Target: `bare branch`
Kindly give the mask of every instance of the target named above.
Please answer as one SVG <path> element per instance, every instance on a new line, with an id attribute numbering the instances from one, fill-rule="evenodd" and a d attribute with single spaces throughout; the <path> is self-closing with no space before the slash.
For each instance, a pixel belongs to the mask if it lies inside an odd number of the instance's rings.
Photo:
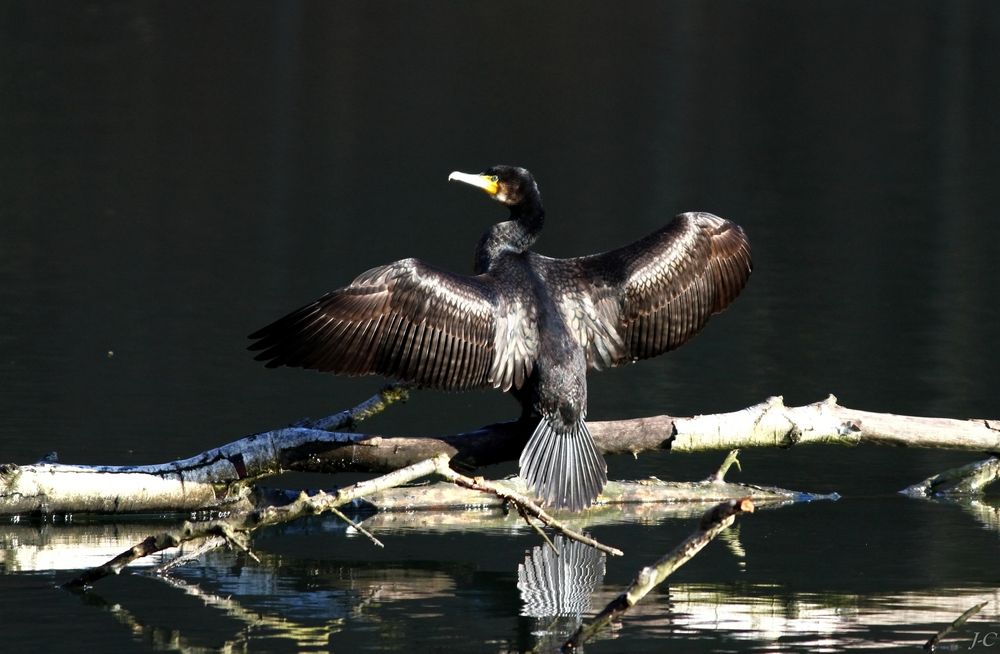
<path id="1" fill-rule="evenodd" d="M 561 534 L 565 537 L 588 545 L 608 554 L 620 556 L 624 553 L 620 550 L 603 544 L 570 528 L 544 511 L 541 507 L 528 497 L 482 478 L 470 478 L 456 472 L 449 467 L 446 459 L 439 457 L 437 470 L 438 474 L 451 482 L 463 487 L 483 492 L 494 494 L 518 506 L 518 508 Z"/>
<path id="2" fill-rule="evenodd" d="M 582 625 L 563 645 L 562 651 L 566 652 L 575 650 L 626 612 L 677 569 L 692 558 L 712 540 L 735 521 L 736 516 L 742 513 L 753 512 L 754 506 L 751 500 L 745 498 L 721 503 L 704 514 L 696 531 L 684 541 L 653 565 L 640 570 L 635 579 L 624 592 L 611 602 L 591 621 Z"/>
<path id="3" fill-rule="evenodd" d="M 447 459 L 429 459 L 371 480 L 363 481 L 330 494 L 321 491 L 311 496 L 303 493 L 293 502 L 280 506 L 270 506 L 244 514 L 237 514 L 228 519 L 215 520 L 203 522 L 185 522 L 180 530 L 149 537 L 102 565 L 84 572 L 63 585 L 67 588 L 80 588 L 112 574 L 118 574 L 131 562 L 163 550 L 175 547 L 184 542 L 202 539 L 214 536 L 223 538 L 230 542 L 238 542 L 234 534 L 239 532 L 249 533 L 263 527 L 290 521 L 303 516 L 321 514 L 380 490 L 412 481 L 433 473 L 441 466 L 447 466 Z"/>
<path id="4" fill-rule="evenodd" d="M 697 482 L 665 481 L 652 477 L 634 481 L 610 481 L 595 504 L 585 513 L 589 517 L 608 511 L 622 512 L 622 505 L 669 503 L 674 505 L 696 503 L 714 503 L 740 497 L 751 497 L 756 504 L 781 504 L 799 501 L 834 500 L 840 497 L 835 494 L 815 494 L 773 487 L 741 483 L 717 482 L 712 478 Z M 486 494 L 478 490 L 471 490 L 446 482 L 397 487 L 366 496 L 366 500 L 381 511 L 411 511 L 417 509 L 434 509 L 474 507 L 503 507 L 505 500 L 500 495 Z M 519 476 L 490 482 L 497 487 L 528 496 L 531 492 Z M 667 508 L 659 508 L 657 512 L 666 513 Z"/>
<path id="5" fill-rule="evenodd" d="M 408 401 L 411 384 L 407 383 L 392 383 L 381 388 L 377 394 L 359 404 L 351 409 L 313 421 L 308 419 L 299 420 L 292 426 L 313 429 L 319 429 L 332 432 L 339 431 L 353 431 L 357 424 L 384 411 L 387 407 L 395 403 Z"/>
<path id="6" fill-rule="evenodd" d="M 150 466 L 75 466 L 50 463 L 0 465 L 0 514 L 92 512 L 103 513 L 216 510 L 247 511 L 256 506 L 251 482 L 284 471 L 338 472 L 347 471 L 383 473 L 440 455 L 448 455 L 454 465 L 474 467 L 516 459 L 531 433 L 531 423 L 515 422 L 487 426 L 470 433 L 428 438 L 366 435 L 305 427 L 289 427 L 253 435 L 185 460 Z M 862 443 L 927 448 L 945 448 L 981 452 L 1000 452 L 1000 424 L 996 421 L 913 417 L 853 410 L 838 405 L 832 396 L 825 401 L 798 407 L 786 407 L 778 397 L 736 412 L 683 418 L 665 416 L 589 424 L 599 450 L 607 454 L 666 449 L 677 452 L 813 444 L 857 445 Z M 390 387 L 354 409 L 311 424 L 325 427 L 351 424 L 406 396 L 406 388 Z"/>
<path id="7" fill-rule="evenodd" d="M 739 449 L 734 449 L 729 452 L 717 471 L 707 480 L 716 483 L 723 483 L 725 476 L 731 466 L 735 465 L 738 471 L 741 469 L 738 457 L 739 453 Z"/>
<path id="8" fill-rule="evenodd" d="M 219 536 L 205 538 L 194 550 L 184 552 L 151 570 L 151 573 L 155 575 L 163 575 L 175 568 L 190 562 L 211 551 L 227 544 L 227 540 L 223 537 Z"/>
<path id="9" fill-rule="evenodd" d="M 517 504 L 517 510 L 519 514 L 528 525 L 530 527 L 541 537 L 548 547 L 558 556 L 560 555 L 560 551 L 544 531 L 534 523 L 526 512 L 523 506 Z"/>
<path id="10" fill-rule="evenodd" d="M 344 514 L 338 509 L 334 507 L 330 507 L 330 512 L 351 526 L 370 540 L 377 546 L 384 549 L 384 544 L 370 532 L 360 524 L 354 521 Z"/>
<path id="11" fill-rule="evenodd" d="M 953 631 L 961 626 L 971 617 L 977 613 L 990 602 L 986 601 L 973 606 L 964 612 L 950 624 L 943 629 L 926 642 L 923 648 L 926 651 L 934 651 L 939 643 Z"/>

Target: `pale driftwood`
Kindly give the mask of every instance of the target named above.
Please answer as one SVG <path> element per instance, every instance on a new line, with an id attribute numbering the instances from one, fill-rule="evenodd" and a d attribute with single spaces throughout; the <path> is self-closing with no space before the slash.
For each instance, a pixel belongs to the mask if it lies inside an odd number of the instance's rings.
<path id="1" fill-rule="evenodd" d="M 489 426 L 470 433 L 430 438 L 392 437 L 328 431 L 311 426 L 296 426 L 256 434 L 185 460 L 150 466 L 77 466 L 46 463 L 0 466 L 0 514 L 93 512 L 110 513 L 163 511 L 248 510 L 254 506 L 250 482 L 283 471 L 355 471 L 384 473 L 442 454 L 449 456 L 456 465 L 474 467 L 516 459 L 529 435 L 530 426 L 516 422 Z M 779 396 L 737 412 L 683 418 L 664 416 L 589 424 L 598 447 L 604 454 L 631 453 L 660 449 L 682 452 L 759 447 L 783 447 L 807 444 L 873 444 L 1000 453 L 1000 421 L 926 418 L 862 411 L 841 407 L 832 395 L 825 401 L 798 407 L 786 407 Z M 316 423 L 324 427 L 352 422 L 406 396 L 398 387 L 390 387 L 385 392 L 350 411 Z"/>
<path id="2" fill-rule="evenodd" d="M 96 520 L 77 520 L 67 523 L 60 521 L 53 527 L 26 519 L 0 526 L 0 555 L 6 573 L 76 571 L 104 563 L 151 535 L 180 530 L 184 518 L 137 521 L 125 516 Z M 457 510 L 378 511 L 365 518 L 360 524 L 379 538 L 388 533 L 434 532 L 438 534 L 471 533 L 508 538 L 513 535 L 527 535 L 530 529 L 514 509 L 501 507 L 499 503 L 494 507 Z M 625 522 L 649 526 L 687 520 L 696 520 L 716 502 L 643 503 L 600 506 L 576 515 L 556 515 L 575 530 L 589 533 Z M 212 542 L 185 543 L 177 550 L 169 550 L 130 565 L 147 570 L 167 572 L 227 542 L 220 537 Z M 1000 530 L 997 513 L 993 512 L 987 517 L 988 506 L 979 506 L 974 510 L 962 505 L 975 520 L 993 520 L 983 526 L 995 532 Z M 755 500 L 758 512 L 787 506 L 788 500 Z M 345 537 L 355 538 L 354 529 L 347 529 Z M 267 549 L 254 552 L 262 558 L 267 554 Z M 349 505 L 341 508 L 351 516 Z M 203 559 L 195 565 L 207 565 Z M 628 545 L 624 543 L 608 543 L 614 545 Z"/>
<path id="3" fill-rule="evenodd" d="M 700 522 L 697 530 L 665 556 L 658 560 L 654 565 L 642 568 L 627 589 L 613 600 L 594 618 L 580 626 L 574 634 L 562 646 L 563 652 L 574 651 L 626 612 L 675 571 L 692 558 L 719 534 L 733 524 L 737 515 L 754 511 L 754 505 L 749 498 L 725 501 L 705 513 Z"/>
<path id="4" fill-rule="evenodd" d="M 760 404 L 732 413 L 681 418 L 658 417 L 647 419 L 647 426 L 652 429 L 673 425 L 674 437 L 669 449 L 680 452 L 757 447 L 788 447 L 805 444 L 859 445 L 866 444 L 989 452 L 1000 452 L 1000 421 L 980 419 L 964 420 L 929 417 L 921 417 L 863 411 L 840 406 L 832 395 L 823 401 L 798 407 L 786 407 L 781 397 L 773 397 Z"/>
<path id="5" fill-rule="evenodd" d="M 100 466 L 68 465 L 44 462 L 26 465 L 0 464 L 0 515 L 20 514 L 109 513 L 216 511 L 249 511 L 258 506 L 251 482 L 295 468 L 296 464 L 309 465 L 314 447 L 326 448 L 368 438 L 362 435 L 325 430 L 351 428 L 359 422 L 380 412 L 393 403 L 407 400 L 409 390 L 403 385 L 389 385 L 353 408 L 319 420 L 301 420 L 294 426 L 252 435 L 192 457 L 167 463 L 137 466 Z M 385 468 L 387 472 L 430 458 L 434 454 L 397 466 Z"/>
<path id="6" fill-rule="evenodd" d="M 597 503 L 586 513 L 591 514 L 600 513 L 606 506 L 612 511 L 622 510 L 616 505 L 650 503 L 715 503 L 735 497 L 750 497 L 757 504 L 782 504 L 805 501 L 837 499 L 837 495 L 813 494 L 766 486 L 716 481 L 714 476 L 701 482 L 668 482 L 653 478 L 635 481 L 609 481 Z M 494 508 L 502 506 L 504 500 L 498 496 L 471 490 L 464 490 L 448 483 L 439 482 L 425 485 L 396 487 L 365 497 L 366 501 L 379 510 L 392 511 L 432 510 L 450 508 Z M 497 487 L 521 494 L 528 494 L 527 486 L 521 478 L 515 477 L 493 482 Z"/>

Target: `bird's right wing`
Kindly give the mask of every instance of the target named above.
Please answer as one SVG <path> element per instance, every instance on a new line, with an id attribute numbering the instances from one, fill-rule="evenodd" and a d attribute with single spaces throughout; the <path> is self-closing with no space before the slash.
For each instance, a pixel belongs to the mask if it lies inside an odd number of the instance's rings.
<path id="1" fill-rule="evenodd" d="M 578 292 L 565 294 L 561 309 L 576 339 L 584 347 L 589 365 L 596 368 L 614 366 L 659 355 L 683 344 L 702 329 L 712 314 L 722 311 L 736 298 L 746 284 L 752 269 L 749 243 L 743 230 L 734 223 L 708 213 L 683 213 L 663 228 L 630 245 L 601 254 L 566 260 L 564 264 L 576 267 L 578 278 L 583 281 Z"/>
<path id="2" fill-rule="evenodd" d="M 534 364 L 538 338 L 534 318 L 521 303 L 504 298 L 489 275 L 470 277 L 437 270 L 416 259 L 405 259 L 364 272 L 346 287 L 337 289 L 249 336 L 257 341 L 248 349 L 261 351 L 256 357 L 269 367 L 292 366 L 351 375 L 379 374 L 430 387 L 454 390 L 490 386 L 508 388 L 521 385 Z"/>

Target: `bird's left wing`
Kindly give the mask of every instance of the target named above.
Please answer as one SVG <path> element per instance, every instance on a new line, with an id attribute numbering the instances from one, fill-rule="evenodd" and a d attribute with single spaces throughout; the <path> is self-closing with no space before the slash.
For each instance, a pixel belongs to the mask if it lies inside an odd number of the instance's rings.
<path id="1" fill-rule="evenodd" d="M 560 309 L 571 332 L 584 349 L 590 366 L 599 369 L 659 355 L 683 344 L 702 329 L 712 314 L 722 311 L 738 296 L 748 280 L 752 267 L 749 243 L 743 230 L 734 223 L 708 213 L 683 213 L 663 228 L 632 244 L 606 253 L 561 261 L 580 282 L 562 293 Z"/>
<path id="2" fill-rule="evenodd" d="M 522 307 L 505 299 L 489 275 L 467 276 L 440 271 L 416 259 L 406 259 L 370 270 L 357 277 L 350 285 L 337 289 L 249 336 L 257 341 L 249 346 L 268 367 L 293 366 L 351 375 L 379 374 L 436 388 L 455 390 L 491 386 L 519 386 L 534 363 L 535 349 L 534 323 Z"/>

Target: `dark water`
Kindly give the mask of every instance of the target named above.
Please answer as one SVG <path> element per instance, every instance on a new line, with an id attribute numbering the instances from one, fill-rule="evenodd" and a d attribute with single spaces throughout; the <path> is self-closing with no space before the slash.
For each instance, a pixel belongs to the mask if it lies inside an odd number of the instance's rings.
<path id="1" fill-rule="evenodd" d="M 468 270 L 477 237 L 501 212 L 473 192 L 446 184 L 447 173 L 507 162 L 527 166 L 538 178 L 550 216 L 538 250 L 566 257 L 623 244 L 655 229 L 680 210 L 705 210 L 735 219 L 752 237 L 756 270 L 746 293 L 697 340 L 668 357 L 591 377 L 590 412 L 594 419 L 734 410 L 778 393 L 799 404 L 835 393 L 848 407 L 954 417 L 998 417 L 1000 130 L 999 4 L 918 2 L 424 3 L 1 3 L 0 7 L 0 461 L 30 462 L 55 449 L 64 463 L 163 462 L 307 415 L 330 414 L 368 396 L 381 382 L 260 368 L 245 352 L 245 334 L 376 264 L 414 255 L 455 271 Z M 261 534 L 254 540 L 261 564 L 221 551 L 179 572 L 176 585 L 132 575 L 107 581 L 83 598 L 53 589 L 85 562 L 63 558 L 53 543 L 85 533 L 57 525 L 12 525 L 0 535 L 0 616 L 5 650 L 182 651 L 224 648 L 252 651 L 530 650 L 553 627 L 529 614 L 517 569 L 538 539 L 515 524 L 484 530 L 386 525 L 383 551 L 331 522 L 319 520 Z M 593 651 L 837 651 L 913 647 L 978 601 L 992 601 L 952 642 L 967 649 L 975 631 L 1000 631 L 997 502 L 962 506 L 901 499 L 895 490 L 976 456 L 875 449 L 745 452 L 738 480 L 842 494 L 845 500 L 765 511 L 741 521 L 736 539 L 712 545 L 625 619 L 615 636 L 587 647 Z M 371 425 L 384 433 L 446 433 L 511 417 L 516 406 L 498 393 L 425 393 Z M 691 532 L 691 519 L 667 518 L 594 525 L 596 537 L 625 547 L 628 556 L 608 562 L 591 604 L 603 607 L 636 572 Z M 718 464 L 719 455 L 657 455 L 609 460 L 611 477 L 701 478 Z M 97 558 L 131 544 L 134 525 L 87 532 Z"/>

